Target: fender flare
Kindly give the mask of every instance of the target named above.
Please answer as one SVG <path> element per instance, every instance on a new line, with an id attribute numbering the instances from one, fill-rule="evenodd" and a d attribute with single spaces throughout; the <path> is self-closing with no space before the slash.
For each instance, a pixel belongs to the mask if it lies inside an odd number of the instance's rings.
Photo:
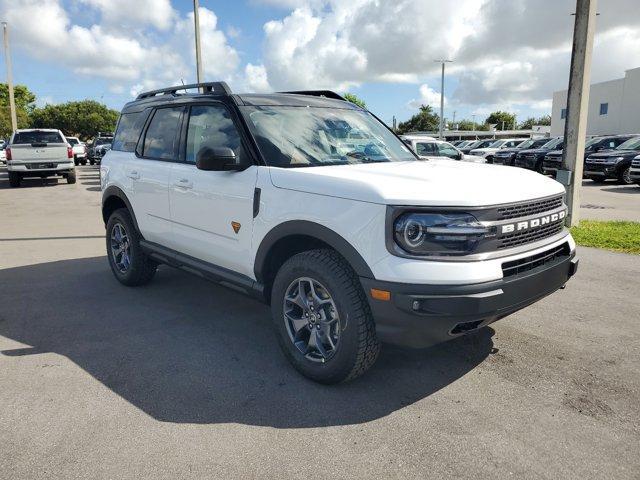
<path id="1" fill-rule="evenodd" d="M 116 197 L 123 201 L 129 211 L 135 227 L 138 232 L 140 231 L 138 225 L 136 217 L 134 211 L 130 202 L 123 190 L 113 184 L 105 189 L 102 195 L 101 207 L 103 219 L 105 224 L 106 224 L 109 218 L 105 218 L 104 210 L 105 202 L 111 197 Z"/>
<path id="2" fill-rule="evenodd" d="M 356 249 L 346 240 L 341 236 L 332 230 L 322 225 L 310 221 L 298 220 L 294 220 L 281 223 L 270 230 L 262 240 L 256 254 L 254 266 L 254 270 L 255 278 L 262 283 L 265 280 L 263 275 L 268 253 L 273 245 L 283 238 L 294 235 L 304 235 L 318 239 L 330 246 L 346 259 L 359 277 L 375 278 L 369 266 Z"/>

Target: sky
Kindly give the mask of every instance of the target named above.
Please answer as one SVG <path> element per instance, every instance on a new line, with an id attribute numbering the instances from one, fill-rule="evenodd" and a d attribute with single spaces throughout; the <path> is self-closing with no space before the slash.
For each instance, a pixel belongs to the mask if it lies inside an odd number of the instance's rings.
<path id="1" fill-rule="evenodd" d="M 553 91 L 567 89 L 575 0 L 312 0 L 200 0 L 200 19 L 205 81 L 225 80 L 235 92 L 262 92 L 304 89 L 326 89 L 354 93 L 365 100 L 368 108 L 386 122 L 407 120 L 422 103 L 440 108 L 440 66 L 434 59 L 449 58 L 445 79 L 445 118 L 484 120 L 489 113 L 499 109 L 516 113 L 519 120 L 550 113 Z M 118 109 L 141 91 L 195 81 L 195 63 L 192 0 L 0 0 L 0 19 L 9 23 L 15 83 L 24 84 L 37 95 L 39 105 L 91 98 Z M 598 12 L 592 71 L 593 82 L 621 78 L 626 70 L 640 66 L 640 15 L 637 0 L 600 0 Z"/>

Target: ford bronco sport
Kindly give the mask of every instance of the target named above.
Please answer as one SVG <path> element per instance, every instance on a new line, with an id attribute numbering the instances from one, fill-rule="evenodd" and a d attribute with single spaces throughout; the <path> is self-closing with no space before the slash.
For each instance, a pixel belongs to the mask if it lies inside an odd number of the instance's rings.
<path id="1" fill-rule="evenodd" d="M 564 224 L 566 209 L 562 184 L 533 172 L 464 162 L 419 160 L 388 127 L 367 111 L 326 90 L 269 94 L 233 94 L 223 82 L 169 88 L 145 93 L 123 107 L 111 151 L 106 154 L 101 167 L 102 213 L 106 228 L 106 248 L 111 271 L 122 284 L 133 286 L 150 282 L 159 263 L 174 266 L 246 292 L 270 304 L 275 330 L 284 354 L 303 375 L 325 384 L 353 379 L 367 370 L 377 358 L 381 341 L 414 347 L 428 346 L 472 332 L 533 303 L 562 287 L 577 269 L 574 242 Z M 198 93 L 177 93 L 198 87 Z"/>

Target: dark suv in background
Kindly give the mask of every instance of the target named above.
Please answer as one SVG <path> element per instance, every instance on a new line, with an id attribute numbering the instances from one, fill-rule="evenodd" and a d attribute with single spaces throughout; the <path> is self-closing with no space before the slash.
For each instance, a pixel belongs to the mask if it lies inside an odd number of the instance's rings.
<path id="1" fill-rule="evenodd" d="M 634 136 L 632 135 L 612 135 L 608 136 L 594 137 L 586 141 L 584 152 L 584 161 L 591 154 L 607 150 L 615 149 L 617 147 Z M 563 150 L 557 150 L 549 152 L 545 157 L 543 164 L 543 173 L 546 174 L 554 175 L 561 166 Z"/>
<path id="2" fill-rule="evenodd" d="M 536 171 L 542 174 L 543 170 L 543 162 L 547 153 L 554 150 L 562 149 L 564 141 L 563 137 L 556 137 L 551 139 L 540 147 L 531 149 L 526 149 L 522 150 L 517 154 L 514 162 L 514 166 Z"/>
<path id="3" fill-rule="evenodd" d="M 460 150 L 465 154 L 470 154 L 470 151 L 474 149 L 480 148 L 484 148 L 488 147 L 497 140 L 493 139 L 489 139 L 487 140 L 479 140 L 459 149 Z"/>
<path id="4" fill-rule="evenodd" d="M 512 148 L 502 149 L 496 152 L 493 156 L 493 163 L 503 165 L 514 166 L 514 161 L 517 154 L 521 151 L 539 148 L 550 140 L 549 138 L 540 138 L 538 139 L 530 139 L 523 142 L 516 147 Z"/>
<path id="5" fill-rule="evenodd" d="M 588 178 L 597 182 L 603 182 L 607 179 L 616 179 L 621 183 L 628 185 L 634 183 L 630 173 L 632 161 L 640 152 L 640 136 L 636 135 L 631 137 L 614 149 L 603 151 L 589 155 L 585 162 L 583 174 L 583 178 Z"/>

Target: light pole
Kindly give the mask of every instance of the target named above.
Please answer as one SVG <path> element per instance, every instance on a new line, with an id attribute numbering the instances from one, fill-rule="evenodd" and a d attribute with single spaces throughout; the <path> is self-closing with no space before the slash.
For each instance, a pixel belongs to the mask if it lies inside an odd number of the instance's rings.
<path id="1" fill-rule="evenodd" d="M 197 84 L 202 83 L 202 61 L 201 54 L 200 35 L 199 12 L 199 0 L 193 0 L 194 8 L 194 18 L 195 40 L 196 60 L 196 64 Z"/>
<path id="2" fill-rule="evenodd" d="M 443 115 L 444 103 L 444 85 L 445 63 L 452 63 L 452 60 L 444 59 L 434 60 L 436 62 L 441 64 L 441 88 L 440 111 L 440 117 L 439 138 L 443 140 L 444 119 Z"/>
<path id="3" fill-rule="evenodd" d="M 575 18 L 567 104 L 567 109 L 564 136 L 565 141 L 562 160 L 562 167 L 557 173 L 556 179 L 566 186 L 568 211 L 567 222 L 568 226 L 576 226 L 579 222 L 580 200 L 579 196 L 582 179 L 584 151 L 588 111 L 591 63 L 596 15 L 596 0 L 577 0 Z"/>
<path id="4" fill-rule="evenodd" d="M 17 130 L 17 120 L 15 104 L 14 92 L 12 74 L 12 68 L 9 45 L 9 34 L 7 22 L 2 22 L 3 30 L 3 35 L 5 56 L 7 72 L 7 79 L 10 108 L 10 113 L 12 125 L 12 131 Z"/>

